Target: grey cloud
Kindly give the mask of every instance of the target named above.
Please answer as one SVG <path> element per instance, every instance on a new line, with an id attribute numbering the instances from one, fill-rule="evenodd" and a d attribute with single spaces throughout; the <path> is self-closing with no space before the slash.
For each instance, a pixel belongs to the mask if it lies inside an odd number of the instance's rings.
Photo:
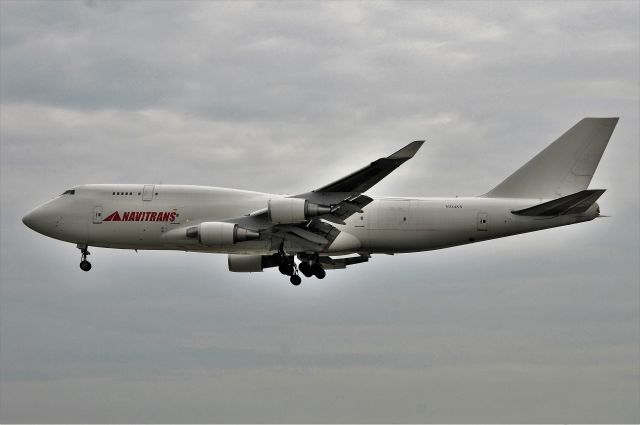
<path id="1" fill-rule="evenodd" d="M 0 197 L 0 419 L 4 422 L 351 422 L 638 422 L 640 392 L 638 166 L 638 3 L 338 2 L 309 3 L 197 2 L 5 2 L 0 2 Z M 303 192 L 335 179 L 416 139 L 428 139 L 418 156 L 370 191 L 375 195 L 438 196 L 483 194 L 585 115 L 622 117 L 591 186 L 609 189 L 599 203 L 612 218 L 470 246 L 417 254 L 374 257 L 368 265 L 332 273 L 322 282 L 311 280 L 294 289 L 275 272 L 249 276 L 226 273 L 225 256 L 93 249 L 94 271 L 80 275 L 76 247 L 36 235 L 19 222 L 25 212 L 72 185 L 93 182 L 157 182 L 225 186 L 279 193 Z"/>

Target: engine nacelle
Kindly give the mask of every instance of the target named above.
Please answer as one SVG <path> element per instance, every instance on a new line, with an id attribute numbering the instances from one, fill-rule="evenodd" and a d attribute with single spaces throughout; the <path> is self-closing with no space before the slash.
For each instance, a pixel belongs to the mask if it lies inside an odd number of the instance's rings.
<path id="1" fill-rule="evenodd" d="M 270 255 L 252 255 L 230 254 L 228 256 L 228 267 L 230 272 L 261 272 L 266 268 L 278 266 L 278 262 Z"/>
<path id="2" fill-rule="evenodd" d="M 193 239 L 197 238 L 200 244 L 211 247 L 222 247 L 231 245 L 240 242 L 259 239 L 260 235 L 258 232 L 243 228 L 234 223 L 216 222 L 204 222 L 196 226 L 186 229 L 186 236 Z"/>
<path id="3" fill-rule="evenodd" d="M 268 201 L 268 211 L 271 222 L 275 224 L 287 224 L 304 222 L 309 218 L 327 214 L 331 211 L 330 207 L 312 203 L 305 199 L 293 198 L 275 198 Z"/>

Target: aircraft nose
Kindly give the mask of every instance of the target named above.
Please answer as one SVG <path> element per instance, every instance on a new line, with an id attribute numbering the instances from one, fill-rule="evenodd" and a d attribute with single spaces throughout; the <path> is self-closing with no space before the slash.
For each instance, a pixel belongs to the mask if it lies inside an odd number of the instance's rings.
<path id="1" fill-rule="evenodd" d="M 40 207 L 31 211 L 25 215 L 22 219 L 23 223 L 28 227 L 36 232 L 43 233 L 43 230 L 46 225 L 46 215 L 42 208 Z"/>
<path id="2" fill-rule="evenodd" d="M 28 213 L 22 218 L 22 222 L 28 227 L 32 229 L 34 228 L 34 221 L 35 223 L 34 215 L 33 211 Z"/>

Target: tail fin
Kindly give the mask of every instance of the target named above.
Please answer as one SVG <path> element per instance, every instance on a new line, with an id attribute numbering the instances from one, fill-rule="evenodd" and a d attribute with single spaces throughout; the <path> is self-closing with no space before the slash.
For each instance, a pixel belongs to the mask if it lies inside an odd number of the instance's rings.
<path id="1" fill-rule="evenodd" d="M 571 194 L 587 189 L 619 118 L 584 118 L 523 166 L 498 185 L 484 196 L 491 197 L 553 199 Z"/>

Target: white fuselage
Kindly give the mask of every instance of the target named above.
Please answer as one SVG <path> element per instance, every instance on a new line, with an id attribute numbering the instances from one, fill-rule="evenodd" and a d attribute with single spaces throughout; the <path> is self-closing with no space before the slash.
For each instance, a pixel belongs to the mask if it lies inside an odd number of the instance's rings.
<path id="1" fill-rule="evenodd" d="M 65 241 L 92 246 L 127 249 L 180 250 L 228 253 L 267 254 L 275 251 L 268 240 L 240 242 L 221 248 L 205 247 L 194 241 L 173 238 L 171 231 L 204 222 L 220 221 L 266 208 L 269 199 L 278 198 L 284 196 L 257 192 L 202 186 L 156 185 L 132 184 L 128 185 L 85 185 L 76 187 L 73 194 L 61 195 L 30 212 L 24 219 L 25 223 L 35 230 L 47 236 Z M 376 198 L 361 212 L 348 217 L 344 225 L 335 225 L 341 232 L 350 237 L 327 247 L 326 252 L 334 254 L 345 254 L 357 252 L 380 253 L 396 253 L 433 250 L 591 220 L 598 215 L 597 203 L 584 213 L 547 218 L 513 215 L 511 211 L 532 206 L 545 200 L 537 199 L 470 197 L 442 198 Z"/>

